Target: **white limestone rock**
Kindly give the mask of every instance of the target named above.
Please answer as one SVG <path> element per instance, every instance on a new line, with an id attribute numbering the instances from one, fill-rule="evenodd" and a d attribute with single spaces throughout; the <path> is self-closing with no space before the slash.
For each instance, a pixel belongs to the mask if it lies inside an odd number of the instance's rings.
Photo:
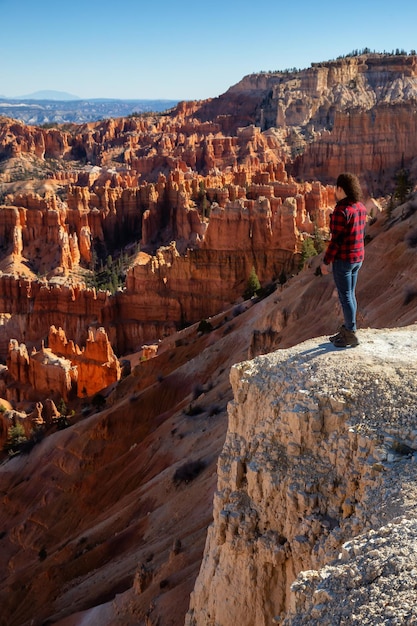
<path id="1" fill-rule="evenodd" d="M 416 566 L 412 539 L 416 531 L 414 520 L 406 518 L 417 502 L 417 467 L 415 462 L 417 413 L 417 326 L 401 329 L 359 331 L 361 344 L 355 349 L 338 350 L 323 337 L 233 366 L 230 374 L 235 398 L 229 405 L 229 429 L 218 464 L 218 489 L 214 501 L 214 521 L 208 532 L 205 553 L 186 619 L 186 626 L 262 626 L 274 623 L 297 624 L 405 624 L 415 616 L 413 602 L 405 599 L 414 587 L 410 574 Z M 399 597 L 378 609 L 378 597 L 385 597 L 396 579 Z M 392 622 L 381 621 L 385 609 Z M 389 546 L 396 541 L 396 560 Z"/>

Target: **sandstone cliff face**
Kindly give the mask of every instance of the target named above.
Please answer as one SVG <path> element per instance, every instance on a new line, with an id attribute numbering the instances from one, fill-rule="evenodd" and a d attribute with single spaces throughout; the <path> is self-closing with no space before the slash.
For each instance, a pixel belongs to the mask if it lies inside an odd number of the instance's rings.
<path id="1" fill-rule="evenodd" d="M 299 206 L 295 198 L 288 198 L 284 201 L 271 195 L 271 198 L 262 197 L 255 201 L 238 200 L 226 203 L 225 207 L 213 206 L 208 225 L 199 245 L 181 256 L 174 241 L 170 246 L 161 247 L 155 255 L 142 255 L 140 262 L 135 264 L 128 273 L 126 283 L 126 293 L 117 296 L 122 317 L 131 318 L 164 322 L 175 321 L 195 321 L 215 314 L 240 298 L 244 291 L 252 267 L 254 267 L 261 282 L 266 284 L 283 272 L 288 273 L 294 270 L 303 238 L 314 231 L 314 224 L 305 208 L 305 199 L 300 193 Z M 323 189 L 326 199 L 328 193 Z M 161 320 L 161 311 L 165 317 Z"/>
<path id="2" fill-rule="evenodd" d="M 77 363 L 78 377 L 78 390 L 77 392 L 79 397 L 89 396 L 94 394 L 116 382 L 121 379 L 121 368 L 120 363 L 114 353 L 104 328 L 99 328 L 95 330 L 90 329 L 85 348 L 79 356 L 73 360 Z"/>
<path id="3" fill-rule="evenodd" d="M 317 64 L 299 71 L 256 74 L 247 76 L 220 97 L 202 106 L 198 115 L 203 119 L 216 119 L 223 109 L 232 117 L 230 110 L 237 100 L 244 101 L 245 113 L 239 121 L 258 125 L 262 128 L 275 127 L 281 129 L 281 137 L 290 161 L 296 160 L 291 172 L 302 179 L 318 178 L 328 182 L 345 170 L 358 172 L 366 183 L 371 194 L 389 191 L 389 182 L 402 160 L 409 167 L 416 153 L 415 133 L 407 131 L 409 121 L 414 124 L 417 95 L 417 56 L 365 54 Z"/>
<path id="4" fill-rule="evenodd" d="M 413 133 L 407 132 L 403 122 L 404 114 L 412 118 L 417 96 L 417 57 L 413 55 L 364 54 L 319 64 L 300 71 L 257 74 L 246 77 L 220 97 L 202 102 L 180 103 L 170 115 L 112 120 L 71 127 L 71 133 L 56 129 L 39 129 L 8 120 L 2 121 L 0 128 L 0 157 L 9 158 L 27 154 L 40 159 L 84 159 L 97 166 L 113 166 L 122 163 L 130 176 L 156 183 L 159 175 L 177 168 L 207 174 L 214 168 L 225 169 L 239 164 L 252 165 L 257 161 L 266 163 L 284 159 L 291 161 L 301 153 L 306 152 L 302 162 L 294 169 L 300 177 L 311 179 L 318 174 L 333 177 L 335 171 L 345 170 L 344 151 L 332 154 L 331 172 L 322 169 L 329 134 L 334 145 L 339 141 L 341 118 L 353 118 L 353 123 L 346 122 L 350 135 L 359 138 L 361 157 L 356 147 L 348 152 L 356 154 L 351 169 L 358 164 L 362 171 L 378 173 L 379 178 L 389 179 L 387 171 L 399 166 L 402 156 L 407 162 L 413 155 Z M 381 118 L 385 132 L 391 127 L 396 129 L 388 152 L 382 140 L 372 143 L 372 130 L 375 115 Z M 278 131 L 267 138 L 259 133 L 250 138 L 240 129 L 254 125 L 263 130 L 274 128 Z M 305 149 L 317 143 L 321 145 L 323 139 L 324 143 L 318 155 Z M 357 128 L 366 122 L 366 132 L 364 136 Z"/>
<path id="5" fill-rule="evenodd" d="M 0 539 L 4 566 L 1 570 L 0 600 L 3 620 L 11 626 L 51 620 L 61 626 L 99 619 L 101 625 L 128 626 L 161 622 L 181 626 L 200 561 L 211 510 L 217 452 L 223 441 L 225 408 L 229 396 L 226 373 L 237 341 L 229 332 L 223 335 L 224 325 L 216 334 L 198 335 L 196 327 L 182 331 L 174 340 L 168 338 L 155 358 L 140 362 L 110 393 L 104 410 L 84 418 L 78 409 L 69 427 L 46 437 L 28 455 L 16 456 L 1 464 L 0 475 L 4 534 Z M 184 412 L 197 399 L 206 408 L 196 417 Z M 186 462 L 201 459 L 198 475 L 187 474 Z M 67 345 L 60 331 L 50 340 L 72 352 L 72 345 Z M 215 350 L 210 347 L 216 340 L 221 342 Z M 19 591 L 13 590 L 19 580 Z"/>
<path id="6" fill-rule="evenodd" d="M 234 363 L 334 331 L 342 317 L 332 278 L 314 276 L 318 258 L 266 299 L 234 306 L 210 319 L 211 332 L 201 332 L 198 323 L 175 334 L 178 326 L 213 315 L 241 296 L 252 265 L 265 283 L 296 268 L 302 242 L 318 228 L 325 232 L 334 197 L 330 184 L 341 169 L 358 169 L 369 192 L 393 192 L 392 172 L 415 156 L 415 57 L 368 56 L 318 65 L 301 72 L 248 77 L 222 97 L 204 102 L 182 103 L 169 115 L 111 120 L 60 130 L 38 129 L 2 119 L 0 127 L 0 356 L 7 357 L 12 378 L 0 381 L 1 393 L 17 402 L 56 392 L 62 397 L 74 393 L 75 374 L 80 397 L 113 382 L 104 411 L 85 417 L 74 398 L 76 413 L 71 428 L 49 435 L 27 456 L 15 457 L 0 465 L 2 504 L 0 606 L 8 626 L 50 622 L 66 626 L 100 622 L 100 626 L 182 625 L 201 560 L 217 480 L 215 468 L 226 434 L 226 402 L 232 398 L 227 374 Z M 387 344 L 406 354 L 395 334 L 364 331 L 356 369 L 346 356 L 321 349 L 324 340 L 236 367 L 232 374 L 236 397 L 230 409 L 231 429 L 219 465 L 219 492 L 215 499 L 215 525 L 209 530 L 207 552 L 187 619 L 199 623 L 274 620 L 337 622 L 344 606 L 336 587 L 354 570 L 358 595 L 352 598 L 362 618 L 360 575 L 368 582 L 378 573 L 402 577 L 407 564 L 397 560 L 390 571 L 368 562 L 368 545 L 390 556 L 384 537 L 397 541 L 402 528 L 412 538 L 414 524 L 389 522 L 399 511 L 394 488 L 404 483 L 404 507 L 414 493 L 414 466 L 405 459 L 393 464 L 401 451 L 415 450 L 415 428 L 390 403 L 392 389 L 405 408 L 408 381 L 413 395 L 414 366 L 380 357 Z M 381 215 L 367 231 L 369 243 L 358 286 L 359 328 L 408 325 L 416 321 L 416 203 L 410 202 L 387 219 Z M 102 260 L 123 250 L 130 257 L 126 289 L 115 294 L 85 288 L 84 278 L 99 252 Z M 144 362 L 134 355 L 131 375 L 121 381 L 110 343 L 118 353 L 139 350 L 146 341 L 162 338 L 156 357 Z M 28 435 L 36 420 L 54 420 L 58 409 L 44 399 L 30 413 L 1 418 L 3 442 L 11 420 L 21 420 Z M 376 411 L 371 432 L 367 430 L 372 396 L 384 402 L 384 425 Z M 363 421 L 357 387 L 367 391 Z M 253 602 L 241 594 L 257 581 Z M 404 620 L 414 618 L 400 593 Z M 343 362 L 344 381 L 334 379 Z M 341 552 L 341 569 L 332 559 Z"/>
<path id="7" fill-rule="evenodd" d="M 309 122 L 318 130 L 328 127 L 329 122 L 333 122 L 335 110 L 344 111 L 357 108 L 366 110 L 380 104 L 392 105 L 406 101 L 415 102 L 417 91 L 417 57 L 413 55 L 388 55 L 371 53 L 322 63 L 313 63 L 310 68 L 292 72 L 281 72 L 247 76 L 242 81 L 230 88 L 227 94 L 244 93 L 252 91 L 268 94 L 261 106 L 258 116 L 262 116 L 265 124 L 269 126 L 302 126 Z"/>
<path id="8" fill-rule="evenodd" d="M 66 333 L 78 344 L 84 344 L 87 338 L 89 326 L 101 326 L 102 312 L 109 302 L 109 294 L 105 292 L 85 289 L 82 285 L 70 286 L 56 284 L 49 285 L 42 281 L 19 278 L 9 275 L 1 275 L 0 280 L 0 303 L 2 314 L 2 324 L 0 328 L 0 348 L 3 355 L 7 355 L 9 338 L 14 338 L 20 343 L 39 349 L 42 340 L 47 338 L 50 327 L 55 325 L 65 329 Z"/>
<path id="9" fill-rule="evenodd" d="M 399 533 L 402 524 L 411 532 L 411 527 L 397 518 L 412 510 L 406 502 L 409 488 L 417 490 L 417 432 L 414 419 L 417 334 L 414 327 L 400 330 L 361 332 L 361 345 L 354 351 L 339 351 L 326 340 L 315 340 L 234 366 L 230 372 L 234 400 L 229 406 L 229 425 L 226 439 L 218 464 L 218 485 L 214 500 L 214 524 L 209 528 L 202 566 L 192 597 L 186 624 L 190 626 L 228 626 L 236 622 L 249 626 L 275 623 L 302 624 L 308 615 L 309 623 L 335 624 L 342 616 L 345 624 L 356 623 L 347 588 L 335 592 L 330 580 L 346 576 L 358 544 L 363 545 L 362 555 L 373 572 L 386 573 L 384 551 L 379 549 L 388 534 Z M 370 598 L 359 610 L 366 623 L 376 623 L 385 613 L 385 606 L 378 606 Z M 393 600 L 392 607 L 396 606 L 408 625 L 417 617 L 414 602 Z M 371 584 L 371 598 L 377 598 L 380 583 L 369 573 L 370 580 L 356 578 L 353 587 Z M 403 600 L 410 592 L 412 583 L 404 578 L 400 589 Z M 407 568 L 410 573 L 416 562 L 416 553 L 412 550 Z M 362 600 L 357 588 L 355 609 Z M 323 572 L 310 572 L 331 563 Z"/>
<path id="10" fill-rule="evenodd" d="M 296 159 L 291 169 L 294 174 L 302 178 L 311 176 L 313 168 L 317 177 L 324 182 L 334 180 L 340 172 L 348 170 L 359 172 L 370 194 L 389 193 L 392 189 L 392 181 L 396 172 L 400 169 L 402 162 L 407 167 L 413 167 L 416 151 L 415 141 L 417 110 L 417 98 L 409 104 L 401 103 L 393 105 L 382 104 L 369 110 L 358 110 L 345 114 L 338 111 L 335 116 L 332 131 L 323 133 L 318 140 L 305 147 L 304 153 Z M 375 174 L 378 170 L 384 175 L 378 180 Z"/>

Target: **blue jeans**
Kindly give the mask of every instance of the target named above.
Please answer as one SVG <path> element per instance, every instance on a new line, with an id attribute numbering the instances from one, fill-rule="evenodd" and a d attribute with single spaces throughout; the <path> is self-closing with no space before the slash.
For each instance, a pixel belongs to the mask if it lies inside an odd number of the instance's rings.
<path id="1" fill-rule="evenodd" d="M 351 263 L 341 260 L 335 260 L 333 263 L 333 275 L 339 298 L 342 307 L 344 318 L 344 323 L 347 330 L 356 331 L 356 317 L 357 305 L 355 291 L 359 270 L 363 262 L 355 263 Z"/>

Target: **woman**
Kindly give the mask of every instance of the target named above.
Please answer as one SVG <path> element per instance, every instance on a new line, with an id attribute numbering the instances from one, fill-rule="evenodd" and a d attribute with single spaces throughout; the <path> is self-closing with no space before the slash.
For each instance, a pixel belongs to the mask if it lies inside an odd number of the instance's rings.
<path id="1" fill-rule="evenodd" d="M 322 274 L 327 274 L 329 270 L 329 265 L 333 264 L 333 275 L 344 317 L 344 323 L 340 328 L 337 334 L 328 339 L 337 347 L 357 346 L 359 342 L 356 333 L 356 317 L 357 305 L 355 291 L 359 269 L 361 268 L 364 257 L 364 233 L 366 221 L 366 208 L 360 201 L 362 194 L 358 178 L 352 173 L 341 173 L 337 179 L 335 195 L 337 203 L 330 219 L 330 226 L 331 238 L 324 256 L 321 268 Z"/>

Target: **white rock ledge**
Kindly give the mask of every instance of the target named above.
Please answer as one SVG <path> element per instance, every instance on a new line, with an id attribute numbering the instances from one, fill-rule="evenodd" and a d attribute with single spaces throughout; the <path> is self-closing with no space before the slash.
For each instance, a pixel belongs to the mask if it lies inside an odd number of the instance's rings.
<path id="1" fill-rule="evenodd" d="M 336 349 L 324 337 L 238 364 L 230 371 L 235 400 L 229 404 L 229 429 L 218 464 L 218 489 L 214 499 L 214 521 L 208 532 L 205 553 L 185 622 L 187 626 L 238 626 L 369 624 L 416 624 L 417 534 L 416 506 L 417 498 L 417 326 L 398 329 L 359 331 L 360 345 L 353 349 Z"/>

